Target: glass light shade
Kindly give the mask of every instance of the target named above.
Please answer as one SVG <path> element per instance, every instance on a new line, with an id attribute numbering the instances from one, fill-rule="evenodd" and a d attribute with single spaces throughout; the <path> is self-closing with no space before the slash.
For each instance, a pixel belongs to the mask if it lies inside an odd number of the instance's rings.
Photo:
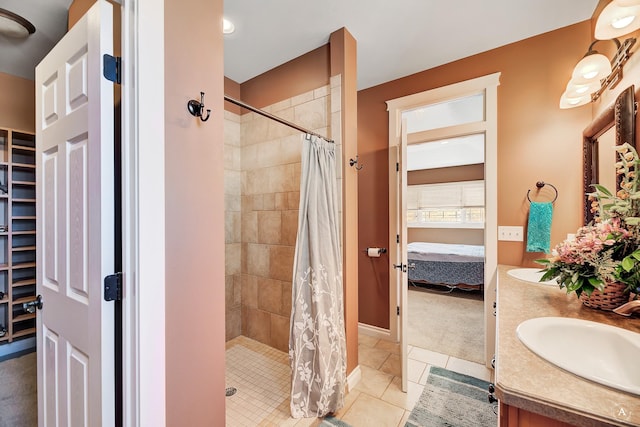
<path id="1" fill-rule="evenodd" d="M 598 82 L 610 74 L 612 70 L 610 60 L 605 56 L 598 53 L 594 53 L 586 56 L 575 66 L 572 76 L 572 81 L 576 84 L 588 84 L 594 82 Z"/>
<path id="2" fill-rule="evenodd" d="M 640 0 L 615 0 L 612 2 L 616 4 L 619 6 L 623 7 L 636 6 L 640 6 Z"/>
<path id="3" fill-rule="evenodd" d="M 589 95 L 597 91 L 600 87 L 600 81 L 594 81 L 590 83 L 584 84 L 577 83 L 572 79 L 568 84 L 566 88 L 565 93 L 568 98 L 580 98 L 586 95 Z"/>
<path id="4" fill-rule="evenodd" d="M 626 3 L 635 3 L 635 5 L 625 6 L 621 6 L 618 0 L 616 0 L 605 7 L 598 17 L 595 28 L 594 37 L 600 40 L 606 40 L 621 37 L 640 28 L 640 1 L 620 0 Z"/>
<path id="5" fill-rule="evenodd" d="M 566 92 L 562 94 L 560 99 L 559 106 L 562 109 L 567 109 L 576 107 L 584 105 L 591 101 L 591 95 L 589 94 L 579 97 L 568 97 Z"/>

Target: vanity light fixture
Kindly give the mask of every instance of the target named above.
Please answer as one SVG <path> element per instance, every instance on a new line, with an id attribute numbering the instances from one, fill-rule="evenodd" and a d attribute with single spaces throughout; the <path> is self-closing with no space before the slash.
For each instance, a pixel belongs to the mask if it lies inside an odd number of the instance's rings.
<path id="1" fill-rule="evenodd" d="M 564 93 L 563 93 L 560 99 L 560 103 L 559 105 L 561 109 L 565 109 L 577 107 L 591 102 L 591 94 L 582 95 L 582 96 L 571 97 Z"/>
<path id="2" fill-rule="evenodd" d="M 614 0 L 613 2 L 617 4 L 619 6 L 624 7 L 635 6 L 639 6 L 640 4 L 640 0 Z"/>
<path id="3" fill-rule="evenodd" d="M 0 34 L 14 38 L 25 38 L 34 33 L 36 30 L 35 26 L 27 20 L 21 16 L 7 10 L 0 8 Z"/>
<path id="4" fill-rule="evenodd" d="M 640 1 L 636 0 L 614 0 L 605 7 L 597 18 L 594 34 L 595 38 L 601 40 L 611 39 L 623 36 L 640 28 Z"/>
<path id="5" fill-rule="evenodd" d="M 572 75 L 571 83 L 582 85 L 589 84 L 593 82 L 598 82 L 610 74 L 612 70 L 612 66 L 608 58 L 594 49 L 594 45 L 599 41 L 595 40 L 589 47 L 587 52 L 582 59 L 578 62 L 574 68 Z"/>
<path id="6" fill-rule="evenodd" d="M 634 31 L 640 29 L 640 0 L 612 0 L 602 11 L 597 19 L 594 33 L 595 41 L 591 43 L 587 52 L 583 58 L 575 67 L 570 81 L 560 100 L 560 108 L 572 108 L 598 99 L 606 89 L 612 89 L 622 78 L 622 69 L 631 54 L 630 49 L 636 43 L 636 38 L 627 38 L 621 44 L 618 38 Z M 607 40 L 613 41 L 616 45 L 617 50 L 611 61 L 605 56 L 594 50 L 595 43 Z M 585 99 L 584 93 L 590 94 Z"/>
<path id="7" fill-rule="evenodd" d="M 597 52 L 594 48 L 595 44 L 607 40 L 596 40 L 591 43 L 587 52 L 574 68 L 571 79 L 567 85 L 567 87 L 560 100 L 560 108 L 563 109 L 576 107 L 597 100 L 605 90 L 613 88 L 622 79 L 622 69 L 630 55 L 630 49 L 636 43 L 636 38 L 628 38 L 621 43 L 616 37 L 610 40 L 615 43 L 617 50 L 611 61 L 604 55 Z"/>

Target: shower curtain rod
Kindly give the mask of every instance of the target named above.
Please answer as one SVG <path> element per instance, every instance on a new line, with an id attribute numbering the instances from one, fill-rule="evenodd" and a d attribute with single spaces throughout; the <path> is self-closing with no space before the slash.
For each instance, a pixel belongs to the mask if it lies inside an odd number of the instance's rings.
<path id="1" fill-rule="evenodd" d="M 286 120 L 262 110 L 235 99 L 224 94 L 224 99 L 236 105 L 254 112 L 275 121 L 300 131 L 309 135 L 313 135 L 321 138 L 331 143 L 335 142 L 317 133 L 308 130 L 304 128 Z"/>

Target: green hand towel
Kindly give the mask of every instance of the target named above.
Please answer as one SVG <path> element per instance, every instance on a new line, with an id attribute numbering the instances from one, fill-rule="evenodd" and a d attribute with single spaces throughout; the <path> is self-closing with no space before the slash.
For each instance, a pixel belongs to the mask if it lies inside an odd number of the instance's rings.
<path id="1" fill-rule="evenodd" d="M 531 202 L 530 206 L 528 222 L 527 239 L 526 252 L 541 252 L 550 253 L 550 244 L 551 230 L 553 206 L 551 202 Z"/>

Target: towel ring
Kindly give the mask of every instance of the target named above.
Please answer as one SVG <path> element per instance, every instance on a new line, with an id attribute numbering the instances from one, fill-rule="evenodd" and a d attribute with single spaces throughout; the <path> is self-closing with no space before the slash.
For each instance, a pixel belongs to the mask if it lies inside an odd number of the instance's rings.
<path id="1" fill-rule="evenodd" d="M 539 181 L 535 184 L 538 189 L 538 190 L 542 188 L 546 185 L 552 187 L 555 192 L 555 196 L 551 202 L 552 204 L 556 201 L 558 196 L 558 192 L 557 188 L 553 185 L 549 183 L 545 183 L 544 181 Z M 530 203 L 532 202 L 531 198 L 530 197 L 530 188 L 527 193 L 527 198 Z"/>

